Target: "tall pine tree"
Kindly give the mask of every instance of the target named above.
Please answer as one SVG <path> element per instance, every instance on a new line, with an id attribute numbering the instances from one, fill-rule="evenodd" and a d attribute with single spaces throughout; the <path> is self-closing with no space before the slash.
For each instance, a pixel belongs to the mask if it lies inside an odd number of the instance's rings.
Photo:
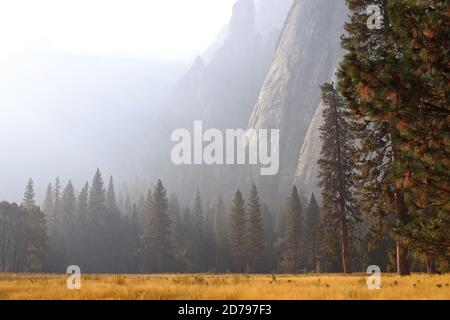
<path id="1" fill-rule="evenodd" d="M 322 85 L 322 99 L 324 106 L 323 115 L 324 123 L 320 128 L 322 145 L 321 158 L 318 163 L 320 168 L 319 176 L 323 202 L 324 218 L 330 225 L 338 225 L 340 235 L 343 267 L 344 273 L 351 273 L 351 244 L 352 232 L 355 225 L 359 220 L 359 214 L 353 178 L 353 174 L 356 166 L 353 161 L 354 151 L 354 142 L 351 137 L 348 123 L 344 117 L 345 107 L 341 98 L 338 93 L 334 88 L 332 83 L 326 83 Z"/>
<path id="2" fill-rule="evenodd" d="M 390 98 L 387 106 L 380 110 L 380 114 L 395 128 L 398 134 L 396 142 L 405 160 L 396 169 L 395 184 L 405 192 L 405 200 L 409 213 L 408 225 L 397 225 L 395 231 L 404 238 L 408 239 L 410 247 L 425 258 L 427 268 L 430 273 L 434 272 L 435 259 L 440 258 L 447 262 L 450 257 L 450 241 L 448 235 L 450 231 L 450 201 L 449 170 L 450 144 L 448 136 L 450 112 L 448 82 L 450 73 L 448 32 L 450 27 L 449 2 L 440 0 L 426 1 L 388 1 L 387 10 L 390 24 L 386 31 L 394 53 L 386 88 L 377 92 Z"/>
<path id="3" fill-rule="evenodd" d="M 76 264 L 75 263 L 74 249 L 73 245 L 77 236 L 75 223 L 76 213 L 76 201 L 75 190 L 73 185 L 70 179 L 63 191 L 62 196 L 62 216 L 63 238 L 65 249 L 66 261 L 72 261 L 68 263 Z"/>
<path id="4" fill-rule="evenodd" d="M 105 205 L 106 209 L 102 227 L 105 233 L 104 238 L 104 244 L 106 252 L 105 259 L 105 272 L 120 272 L 126 271 L 126 267 L 125 267 L 127 260 L 132 260 L 135 248 L 137 247 L 131 245 L 130 252 L 121 252 L 120 248 L 123 248 L 123 244 L 128 240 L 125 236 L 122 224 L 120 211 L 117 205 L 114 181 L 113 177 L 111 175 L 106 193 Z"/>
<path id="5" fill-rule="evenodd" d="M 245 203 L 241 192 L 237 190 L 232 204 L 231 211 L 229 218 L 229 224 L 228 233 L 231 257 L 232 261 L 232 267 L 233 271 L 238 272 L 243 272 L 245 269 L 245 220 L 246 215 L 245 210 Z"/>
<path id="6" fill-rule="evenodd" d="M 287 207 L 287 224 L 283 242 L 285 249 L 282 255 L 282 268 L 288 272 L 296 274 L 300 272 L 303 267 L 303 260 L 305 247 L 303 246 L 304 242 L 304 231 L 302 207 L 299 196 L 298 191 L 295 185 L 292 190 L 291 195 L 288 200 Z"/>
<path id="7" fill-rule="evenodd" d="M 193 264 L 195 272 L 203 272 L 207 271 L 206 263 L 205 240 L 205 222 L 204 211 L 201 196 L 198 188 L 194 200 L 192 214 L 194 226 L 193 243 L 193 247 L 194 259 Z"/>
<path id="8" fill-rule="evenodd" d="M 76 232 L 77 236 L 74 244 L 75 258 L 78 262 L 77 264 L 84 270 L 89 260 L 89 257 L 86 252 L 86 248 L 90 245 L 87 241 L 88 215 L 88 204 L 89 188 L 89 184 L 86 182 L 79 194 L 77 200 Z"/>
<path id="9" fill-rule="evenodd" d="M 183 245 L 182 240 L 182 224 L 181 219 L 180 204 L 178 198 L 175 194 L 171 194 L 169 199 L 168 206 L 168 214 L 171 220 L 171 240 L 174 247 L 174 253 L 177 259 L 183 260 L 179 256 L 183 255 L 182 249 Z M 177 271 L 180 271 L 180 268 L 177 268 Z"/>
<path id="10" fill-rule="evenodd" d="M 321 219 L 319 206 L 316 199 L 314 194 L 312 194 L 311 199 L 309 205 L 307 209 L 306 216 L 305 231 L 307 248 L 308 258 L 308 264 L 312 269 L 315 274 L 318 269 L 318 257 L 320 249 L 319 232 Z"/>
<path id="11" fill-rule="evenodd" d="M 99 169 L 97 169 L 90 187 L 89 193 L 88 206 L 87 229 L 87 239 L 89 246 L 85 248 L 88 256 L 90 258 L 89 263 L 87 266 L 88 271 L 104 272 L 108 270 L 105 264 L 105 231 L 103 222 L 106 215 L 106 198 L 103 178 Z"/>
<path id="12" fill-rule="evenodd" d="M 447 212 L 449 207 L 448 160 L 448 126 L 449 106 L 448 75 L 449 71 L 448 54 L 449 50 L 448 33 L 449 22 L 448 1 L 393 1 L 381 0 L 375 1 L 349 0 L 348 4 L 351 11 L 351 20 L 346 26 L 347 34 L 342 43 L 347 52 L 339 74 L 339 88 L 347 103 L 360 140 L 359 157 L 361 168 L 360 184 L 364 201 L 364 209 L 375 217 L 380 230 L 390 229 L 395 232 L 397 244 L 397 272 L 402 275 L 409 275 L 408 250 L 414 248 L 433 254 L 441 254 L 450 249 L 445 235 L 450 228 L 450 223 Z M 367 27 L 367 16 L 365 10 L 369 4 L 379 5 L 383 14 L 383 28 L 370 30 Z M 390 216 L 396 216 L 394 223 Z"/>
<path id="13" fill-rule="evenodd" d="M 23 230 L 25 231 L 23 235 L 25 238 L 23 241 L 24 245 L 22 255 L 23 253 L 24 261 L 23 270 L 27 272 L 41 272 L 47 255 L 48 243 L 45 215 L 35 204 L 34 184 L 32 179 L 30 178 L 26 187 L 22 204 L 22 208 L 24 212 L 24 225 Z"/>
<path id="14" fill-rule="evenodd" d="M 35 205 L 35 201 L 34 199 L 35 195 L 34 190 L 34 183 L 32 179 L 30 178 L 28 181 L 24 195 L 24 198 L 22 202 L 22 206 L 26 208 L 31 208 Z"/>
<path id="15" fill-rule="evenodd" d="M 264 223 L 261 209 L 261 205 L 257 187 L 253 183 L 247 204 L 246 213 L 246 219 L 245 224 L 246 228 L 245 233 L 245 245 L 247 264 L 247 270 L 252 273 L 254 273 L 261 270 L 262 263 L 264 260 L 265 247 L 264 230 Z"/>
<path id="16" fill-rule="evenodd" d="M 171 240 L 171 221 L 167 211 L 168 207 L 167 191 L 160 180 L 158 180 L 153 192 L 148 221 L 141 239 L 141 245 L 142 271 L 147 272 L 158 273 L 170 271 L 173 267 L 173 246 Z"/>
<path id="17" fill-rule="evenodd" d="M 214 209 L 214 233 L 216 245 L 216 260 L 215 262 L 217 272 L 225 272 L 227 269 L 228 254 L 227 227 L 225 210 L 225 206 L 221 196 L 219 196 L 216 202 Z"/>

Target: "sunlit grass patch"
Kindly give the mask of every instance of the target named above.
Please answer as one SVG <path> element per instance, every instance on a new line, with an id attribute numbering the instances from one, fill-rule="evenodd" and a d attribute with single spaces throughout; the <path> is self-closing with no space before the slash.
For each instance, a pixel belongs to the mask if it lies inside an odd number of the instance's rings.
<path id="1" fill-rule="evenodd" d="M 330 274 L 320 275 L 211 275 L 207 274 L 175 275 L 82 275 L 81 290 L 67 290 L 67 275 L 36 275 L 0 274 L 0 299 L 83 299 L 150 300 L 202 299 L 215 300 L 245 299 L 254 300 L 275 300 L 279 299 L 296 300 L 323 300 L 340 299 L 344 300 L 401 299 L 437 299 L 446 300 L 450 299 L 450 275 L 438 275 L 434 276 L 419 274 L 408 277 L 400 277 L 396 275 L 388 274 L 382 275 L 382 290 L 369 290 L 366 283 L 367 275 L 360 274 L 350 276 Z"/>

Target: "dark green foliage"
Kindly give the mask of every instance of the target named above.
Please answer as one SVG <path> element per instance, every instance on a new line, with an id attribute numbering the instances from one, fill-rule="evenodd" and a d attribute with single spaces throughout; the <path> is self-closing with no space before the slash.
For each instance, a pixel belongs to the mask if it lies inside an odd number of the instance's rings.
<path id="1" fill-rule="evenodd" d="M 200 192 L 197 188 L 192 211 L 193 230 L 192 247 L 194 259 L 193 262 L 193 267 L 195 272 L 204 272 L 208 271 L 205 259 L 208 257 L 206 257 L 205 246 L 207 245 L 205 241 L 206 235 L 206 227 L 204 211 Z"/>
<path id="2" fill-rule="evenodd" d="M 171 240 L 171 221 L 167 211 L 168 207 L 167 191 L 160 180 L 158 180 L 153 192 L 148 219 L 148 221 L 141 239 L 141 246 L 140 253 L 142 261 L 142 272 L 156 273 L 168 271 L 172 269 L 174 260 L 173 253 L 173 246 Z"/>
<path id="3" fill-rule="evenodd" d="M 321 217 L 320 213 L 320 209 L 314 194 L 312 194 L 306 214 L 305 231 L 305 243 L 306 247 L 305 249 L 307 256 L 307 263 L 308 269 L 313 271 L 315 273 L 317 272 L 320 253 L 320 241 L 319 236 Z"/>
<path id="4" fill-rule="evenodd" d="M 31 208 L 35 205 L 35 201 L 34 199 L 35 195 L 34 190 L 34 183 L 32 179 L 30 178 L 27 184 L 26 189 L 24 194 L 24 198 L 22 202 L 22 206 L 26 208 Z"/>
<path id="5" fill-rule="evenodd" d="M 48 249 L 48 242 L 45 215 L 35 204 L 33 185 L 33 181 L 30 179 L 27 185 L 22 205 L 20 207 L 14 203 L 0 202 L 0 272 L 42 272 Z"/>
<path id="6" fill-rule="evenodd" d="M 344 116 L 346 111 L 342 99 L 334 88 L 332 83 L 325 83 L 322 87 L 322 99 L 324 106 L 323 115 L 324 123 L 320 129 L 322 145 L 321 156 L 319 163 L 320 171 L 319 175 L 320 185 L 322 189 L 322 200 L 324 219 L 325 223 L 329 224 L 326 230 L 333 232 L 335 238 L 341 237 L 342 257 L 343 267 L 345 273 L 351 273 L 351 245 L 352 233 L 356 225 L 359 221 L 359 214 L 357 200 L 355 196 L 355 187 L 353 177 L 353 173 L 355 169 L 355 164 L 353 160 L 354 154 L 354 141 L 352 138 L 348 124 Z M 330 227 L 335 225 L 335 229 Z"/>
<path id="7" fill-rule="evenodd" d="M 42 272 L 48 251 L 48 240 L 45 216 L 44 212 L 41 211 L 39 207 L 32 205 L 34 206 L 21 208 L 26 212 L 25 221 L 26 234 L 25 239 L 25 255 L 24 272 Z"/>
<path id="8" fill-rule="evenodd" d="M 391 106 L 395 113 L 387 115 L 383 112 L 398 132 L 398 148 L 406 160 L 396 168 L 396 184 L 405 192 L 405 201 L 408 208 L 410 217 L 406 225 L 397 225 L 394 229 L 398 234 L 407 239 L 411 249 L 415 251 L 415 255 L 422 255 L 430 273 L 437 271 L 434 267 L 435 260 L 448 260 L 450 256 L 450 241 L 448 235 L 450 231 L 450 174 L 449 170 L 450 146 L 450 130 L 449 126 L 450 112 L 450 94 L 448 83 L 450 76 L 450 63 L 449 59 L 450 45 L 448 35 L 450 27 L 449 1 L 403 1 L 389 2 L 387 9 L 390 23 L 389 40 L 395 48 L 396 58 L 392 68 L 394 77 L 385 90 L 397 99 L 392 99 Z"/>
<path id="9" fill-rule="evenodd" d="M 221 196 L 220 195 L 216 202 L 214 209 L 214 224 L 213 228 L 216 246 L 215 255 L 216 259 L 215 263 L 217 272 L 223 272 L 227 271 L 229 263 L 229 249 L 227 235 L 227 219 L 225 206 Z"/>
<path id="10" fill-rule="evenodd" d="M 104 272 L 108 273 L 121 272 L 128 270 L 131 272 L 138 272 L 137 268 L 136 253 L 138 244 L 137 237 L 137 226 L 133 224 L 134 220 L 132 219 L 131 230 L 127 230 L 122 224 L 121 215 L 120 211 L 117 205 L 114 181 L 113 177 L 111 175 L 106 193 L 105 204 L 105 215 L 102 219 L 101 223 L 101 227 L 103 235 L 102 240 L 105 253 L 104 256 L 105 261 L 104 266 Z"/>
<path id="11" fill-rule="evenodd" d="M 178 255 L 178 258 L 183 265 L 183 270 L 190 272 L 194 272 L 194 266 L 193 264 L 195 256 L 194 255 L 194 241 L 195 237 L 194 224 L 194 220 L 190 208 L 186 207 L 184 210 L 181 221 L 182 221 L 181 235 L 180 236 L 182 245 L 181 246 L 181 251 Z"/>
<path id="12" fill-rule="evenodd" d="M 283 241 L 285 249 L 282 255 L 282 268 L 285 272 L 297 274 L 305 267 L 304 263 L 305 251 L 304 241 L 305 233 L 302 208 L 296 186 L 294 186 L 291 195 L 288 200 L 287 205 L 287 221 L 286 230 Z"/>
<path id="13" fill-rule="evenodd" d="M 274 217 L 268 206 L 264 203 L 262 206 L 262 213 L 264 224 L 265 251 L 264 258 L 264 269 L 268 272 L 273 272 L 276 270 L 276 266 L 278 261 L 278 258 L 275 252 L 275 248 L 276 238 Z"/>
<path id="14" fill-rule="evenodd" d="M 261 205 L 257 187 L 254 183 L 251 189 L 249 198 L 247 204 L 245 226 L 245 246 L 247 266 L 246 270 L 253 273 L 261 271 L 262 263 L 264 260 L 265 247 L 264 230 L 264 223 L 261 209 Z"/>
<path id="15" fill-rule="evenodd" d="M 229 224 L 228 233 L 231 257 L 232 261 L 232 270 L 236 272 L 245 272 L 245 237 L 246 223 L 245 219 L 246 215 L 245 210 L 245 203 L 241 192 L 238 190 L 235 195 L 232 205 L 229 220 Z"/>
<path id="16" fill-rule="evenodd" d="M 76 199 L 74 187 L 70 179 L 63 191 L 62 196 L 62 238 L 64 239 L 59 240 L 64 242 L 64 249 L 65 259 L 70 265 L 71 263 L 69 261 L 74 258 L 74 244 L 76 240 L 77 236 L 76 223 Z"/>
<path id="17" fill-rule="evenodd" d="M 181 254 L 182 250 L 182 241 L 181 237 L 182 231 L 182 227 L 180 207 L 179 200 L 175 194 L 171 194 L 168 204 L 168 214 L 171 220 L 171 240 L 174 247 L 174 251 L 177 257 Z"/>
<path id="18" fill-rule="evenodd" d="M 90 257 L 85 268 L 87 272 L 107 272 L 107 267 L 105 263 L 106 254 L 103 250 L 104 246 L 106 245 L 103 220 L 106 216 L 107 211 L 106 208 L 106 197 L 104 183 L 100 170 L 98 168 L 89 189 L 88 209 L 88 213 L 86 229 L 86 240 L 89 245 L 85 248 L 87 252 L 87 256 Z"/>
<path id="19" fill-rule="evenodd" d="M 360 0 L 347 0 L 353 17 L 346 27 L 348 34 L 343 41 L 343 46 L 347 53 L 341 65 L 339 76 L 339 88 L 349 108 L 349 115 L 359 142 L 358 157 L 360 173 L 358 179 L 363 207 L 374 219 L 376 239 L 383 239 L 388 231 L 397 238 L 397 270 L 402 275 L 409 274 L 408 251 L 418 251 L 427 256 L 448 257 L 449 247 L 447 234 L 450 229 L 449 206 L 449 174 L 448 170 L 449 146 L 448 136 L 449 98 L 448 81 L 449 73 L 448 52 L 449 6 L 448 1 L 370 1 L 371 4 L 378 4 L 384 13 L 384 26 L 379 30 L 368 30 L 366 25 L 367 17 L 364 11 L 369 2 Z"/>
<path id="20" fill-rule="evenodd" d="M 49 185 L 44 205 L 47 210 L 56 214 L 59 227 L 48 233 L 44 213 L 36 206 L 27 207 L 3 202 L 0 206 L 0 271 L 11 272 L 52 272 L 63 273 L 70 264 L 78 265 L 85 273 L 104 273 L 221 272 L 259 272 L 263 273 L 286 272 L 295 273 L 312 271 L 319 272 L 342 272 L 341 244 L 335 240 L 341 226 L 337 220 L 322 220 L 317 199 L 312 195 L 309 205 L 303 204 L 298 192 L 294 187 L 284 212 L 285 231 L 281 238 L 273 224 L 273 217 L 267 205 L 261 205 L 257 189 L 254 184 L 246 207 L 242 194 L 238 190 L 231 207 L 231 214 L 227 216 L 225 203 L 220 196 L 213 206 L 207 204 L 204 212 L 200 193 L 195 194 L 194 211 L 187 207 L 180 215 L 180 203 L 174 194 L 167 201 L 167 192 L 160 180 L 149 198 L 150 204 L 138 197 L 140 203 L 148 209 L 145 226 L 141 226 L 138 205 L 132 202 L 130 214 L 122 215 L 117 205 L 113 178 L 109 179 L 108 189 L 104 190 L 100 172 L 95 174 L 91 189 L 87 183 L 77 196 L 73 185 L 70 180 L 61 192 Z M 352 268 L 363 272 L 368 264 L 379 265 L 383 270 L 392 271 L 394 254 L 393 239 L 375 241 L 367 231 L 369 227 L 366 220 L 354 232 L 352 251 Z M 449 264 L 416 248 L 414 252 L 412 268 L 417 271 L 447 270 Z M 55 193 L 60 200 L 59 211 L 55 211 Z M 102 215 L 91 214 L 92 207 L 100 208 Z M 199 220 L 203 221 L 201 239 L 198 234 Z M 54 186 L 60 186 L 59 178 Z"/>

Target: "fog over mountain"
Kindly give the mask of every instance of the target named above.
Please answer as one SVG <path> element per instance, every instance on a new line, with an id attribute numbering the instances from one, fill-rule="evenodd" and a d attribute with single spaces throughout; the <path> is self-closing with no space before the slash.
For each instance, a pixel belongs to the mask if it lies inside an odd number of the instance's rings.
<path id="1" fill-rule="evenodd" d="M 290 1 L 264 0 L 238 0 L 234 6 L 230 23 L 225 27 L 226 33 L 219 34 L 219 42 L 214 43 L 214 54 L 207 52 L 211 57 L 206 60 L 199 55 L 189 71 L 179 82 L 170 98 L 168 106 L 162 121 L 164 127 L 159 131 L 162 141 L 168 141 L 173 130 L 179 128 L 192 129 L 195 120 L 202 120 L 205 128 L 231 129 L 238 128 L 245 129 L 263 83 L 274 57 L 281 30 L 290 8 Z M 190 199 L 193 194 L 187 194 L 185 190 L 191 190 L 192 186 L 201 188 L 207 197 L 215 197 L 220 193 L 227 195 L 240 185 L 248 184 L 248 174 L 243 166 L 186 166 L 176 167 L 171 164 L 169 147 L 162 154 L 162 158 L 154 158 L 147 170 L 150 174 L 156 166 L 160 169 L 156 171 L 172 189 L 177 191 L 182 198 Z M 211 180 L 218 181 L 213 185 L 207 185 Z"/>
<path id="2" fill-rule="evenodd" d="M 206 198 L 214 198 L 220 193 L 227 197 L 238 187 L 245 189 L 253 181 L 260 184 L 262 196 L 272 193 L 278 199 L 295 181 L 305 194 L 316 190 L 316 163 L 318 153 L 317 128 L 320 123 L 320 85 L 331 78 L 342 54 L 339 44 L 347 14 L 344 0 L 238 0 L 234 5 L 229 23 L 223 27 L 210 47 L 193 61 L 167 62 L 131 58 L 71 55 L 54 52 L 30 52 L 16 57 L 0 75 L 0 107 L 10 109 L 7 126 L 0 127 L 0 141 L 9 155 L 2 159 L 0 193 L 5 198 L 19 200 L 27 178 L 31 176 L 36 182 L 38 196 L 42 196 L 43 188 L 58 175 L 64 180 L 71 178 L 77 186 L 89 179 L 98 165 L 106 175 L 113 174 L 135 198 L 159 178 L 184 201 L 190 199 L 198 186 Z M 280 172 L 277 176 L 260 178 L 257 168 L 246 166 L 174 166 L 169 158 L 173 144 L 170 140 L 171 131 L 180 128 L 192 129 L 195 120 L 202 120 L 205 128 L 247 128 L 264 129 L 277 128 L 281 130 L 281 157 Z M 24 127 L 33 128 L 33 135 L 22 133 Z M 13 142 L 7 135 L 18 137 Z M 33 112 L 25 109 L 33 104 Z M 269 190 L 278 190 L 278 195 Z"/>
<path id="3" fill-rule="evenodd" d="M 341 57 L 340 39 L 347 16 L 345 1 L 327 0 L 298 0 L 291 3 L 285 1 L 283 11 L 278 0 L 254 2 L 247 0 L 240 0 L 235 5 L 232 18 L 227 28 L 228 34 L 222 45 L 207 62 L 199 56 L 191 69 L 178 84 L 170 100 L 165 126 L 169 130 L 165 133 L 166 139 L 174 128 L 192 129 L 194 120 L 202 120 L 206 128 L 226 128 L 281 129 L 280 171 L 277 176 L 261 177 L 256 166 L 170 166 L 170 149 L 163 152 L 166 157 L 160 163 L 169 164 L 160 173 L 172 190 L 176 190 L 185 200 L 193 197 L 185 192 L 199 187 L 206 197 L 215 197 L 218 193 L 228 197 L 232 191 L 239 187 L 244 189 L 254 181 L 260 186 L 263 196 L 281 199 L 295 182 L 305 195 L 317 190 L 316 181 L 316 163 L 320 143 L 315 139 L 321 115 L 317 109 L 320 103 L 320 87 L 322 83 L 331 79 Z"/>
<path id="4" fill-rule="evenodd" d="M 2 122 L 0 129 L 0 144 L 3 148 L 0 170 L 0 198 L 21 201 L 24 185 L 30 176 L 35 180 L 38 199 L 42 199 L 45 188 L 49 181 L 58 176 L 64 181 L 70 178 L 78 185 L 82 185 L 86 180 L 90 180 L 98 165 L 106 172 L 125 180 L 137 173 L 136 169 L 143 163 L 141 147 L 147 139 L 147 128 L 153 126 L 167 100 L 171 87 L 184 71 L 187 65 L 183 62 L 167 62 L 115 57 L 102 57 L 64 54 L 58 52 L 43 51 L 25 53 L 8 60 L 8 64 L 0 72 L 0 115 Z"/>

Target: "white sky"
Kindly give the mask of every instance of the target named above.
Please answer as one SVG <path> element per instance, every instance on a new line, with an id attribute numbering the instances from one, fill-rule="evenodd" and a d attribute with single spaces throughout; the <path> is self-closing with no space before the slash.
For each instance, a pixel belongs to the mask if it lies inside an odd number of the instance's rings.
<path id="1" fill-rule="evenodd" d="M 203 52 L 213 40 L 217 33 L 230 19 L 233 3 L 237 0 L 0 0 L 0 58 L 7 58 L 22 51 L 37 50 L 55 50 L 78 54 L 111 55 L 121 55 L 162 59 L 184 59 Z"/>

